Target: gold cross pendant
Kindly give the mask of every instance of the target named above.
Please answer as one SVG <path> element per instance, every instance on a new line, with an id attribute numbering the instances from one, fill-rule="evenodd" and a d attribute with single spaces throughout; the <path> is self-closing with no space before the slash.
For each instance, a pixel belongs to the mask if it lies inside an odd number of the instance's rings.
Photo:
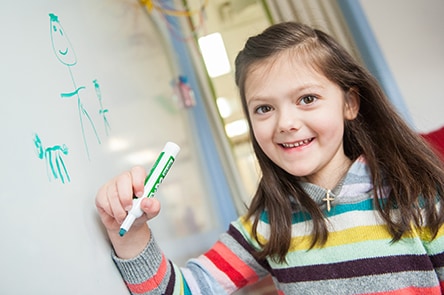
<path id="1" fill-rule="evenodd" d="M 326 196 L 327 197 L 323 198 L 323 201 L 327 202 L 327 211 L 329 212 L 331 209 L 331 201 L 334 201 L 334 197 L 330 196 L 331 191 L 329 190 L 327 190 Z"/>

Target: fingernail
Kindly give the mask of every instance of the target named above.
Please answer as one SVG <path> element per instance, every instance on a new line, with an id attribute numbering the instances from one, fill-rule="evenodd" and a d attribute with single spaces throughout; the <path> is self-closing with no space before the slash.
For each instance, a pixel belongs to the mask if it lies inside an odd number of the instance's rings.
<path id="1" fill-rule="evenodd" d="M 127 206 L 123 209 L 126 211 L 130 211 L 132 207 L 132 205 L 128 205 L 130 206 Z"/>

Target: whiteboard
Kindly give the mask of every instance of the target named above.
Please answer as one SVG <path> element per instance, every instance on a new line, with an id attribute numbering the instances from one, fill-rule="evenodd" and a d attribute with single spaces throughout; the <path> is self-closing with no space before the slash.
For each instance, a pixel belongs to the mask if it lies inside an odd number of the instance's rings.
<path id="1" fill-rule="evenodd" d="M 2 227 L 0 294 L 127 294 L 127 290 L 111 259 L 111 249 L 97 216 L 94 204 L 95 193 L 105 181 L 136 164 L 149 168 L 167 140 L 175 141 L 182 149 L 174 165 L 158 192 L 163 208 L 161 215 L 152 225 L 160 242 L 164 244 L 169 256 L 180 260 L 202 250 L 189 241 L 194 236 L 214 236 L 219 231 L 216 211 L 211 211 L 213 204 L 205 198 L 205 188 L 202 184 L 202 174 L 186 112 L 175 99 L 171 82 L 176 75 L 158 32 L 137 1 L 121 0 L 57 0 L 10 1 L 0 0 L 1 8 L 0 12 L 2 44 L 0 48 L 1 107 L 0 112 L 2 142 L 1 147 L 0 223 Z M 178 245 L 177 241 L 185 241 L 181 250 L 171 245 Z"/>

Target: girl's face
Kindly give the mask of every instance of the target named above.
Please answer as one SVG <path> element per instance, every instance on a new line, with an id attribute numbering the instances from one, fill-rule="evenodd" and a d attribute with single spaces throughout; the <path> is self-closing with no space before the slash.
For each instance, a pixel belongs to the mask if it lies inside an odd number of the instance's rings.
<path id="1" fill-rule="evenodd" d="M 248 74 L 245 84 L 245 95 L 254 135 L 258 143 L 266 155 L 277 165 L 290 174 L 300 177 L 315 184 L 332 189 L 347 170 L 351 161 L 346 157 L 343 147 L 344 120 L 353 120 L 357 115 L 359 107 L 359 100 L 355 91 L 350 91 L 346 94 L 339 86 L 329 80 L 325 76 L 297 58 L 288 51 L 276 57 L 262 61 L 251 68 Z"/>

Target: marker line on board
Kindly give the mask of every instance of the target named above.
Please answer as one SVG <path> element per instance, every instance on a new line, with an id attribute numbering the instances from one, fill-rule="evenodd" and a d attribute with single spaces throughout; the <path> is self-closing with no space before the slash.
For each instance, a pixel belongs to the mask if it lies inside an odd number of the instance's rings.
<path id="1" fill-rule="evenodd" d="M 133 205 L 127 216 L 122 224 L 120 228 L 119 235 L 123 237 L 130 228 L 136 219 L 142 216 L 143 212 L 140 207 L 141 202 L 145 197 L 150 198 L 154 196 L 157 191 L 159 186 L 169 171 L 180 149 L 178 145 L 172 142 L 167 142 L 164 147 L 150 171 L 148 175 L 145 180 L 144 188 L 144 192 L 142 196 L 133 200 Z"/>

